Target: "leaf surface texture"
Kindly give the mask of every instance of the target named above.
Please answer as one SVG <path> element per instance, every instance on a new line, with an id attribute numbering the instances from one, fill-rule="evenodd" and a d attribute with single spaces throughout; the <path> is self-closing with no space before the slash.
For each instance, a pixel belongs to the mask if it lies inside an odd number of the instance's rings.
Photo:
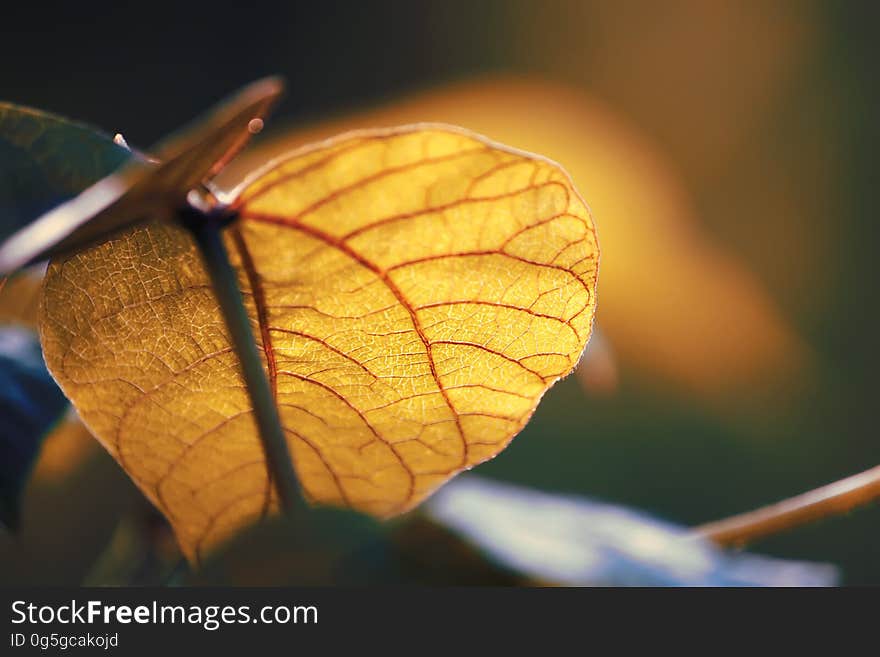
<path id="1" fill-rule="evenodd" d="M 498 454 L 525 425 L 546 389 L 573 369 L 589 337 L 594 311 L 598 250 L 590 213 L 559 166 L 448 126 L 418 126 L 354 133 L 295 152 L 251 176 L 238 191 L 234 204 L 241 217 L 225 235 L 303 488 L 311 500 L 387 517 L 412 508 L 451 476 Z M 187 554 L 193 558 L 240 526 L 277 508 L 246 390 L 204 268 L 186 231 L 159 222 L 50 265 L 42 306 L 42 338 L 49 366 L 89 426 L 141 488 L 170 519 Z"/>

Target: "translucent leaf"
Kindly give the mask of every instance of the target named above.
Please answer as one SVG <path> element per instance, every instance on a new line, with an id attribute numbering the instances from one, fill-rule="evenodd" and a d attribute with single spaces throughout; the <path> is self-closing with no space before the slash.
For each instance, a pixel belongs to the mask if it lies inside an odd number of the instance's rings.
<path id="1" fill-rule="evenodd" d="M 546 389 L 575 366 L 589 336 L 594 312 L 598 251 L 591 217 L 566 174 L 553 163 L 447 126 L 421 126 L 355 133 L 296 152 L 253 175 L 238 191 L 234 206 L 241 218 L 226 235 L 303 488 L 315 502 L 349 507 L 383 517 L 409 510 L 452 476 L 498 454 L 525 425 Z M 273 511 L 277 505 L 239 365 L 195 246 L 185 230 L 161 222 L 52 264 L 47 274 L 40 324 L 48 365 L 92 431 L 173 524 L 184 550 L 193 558 L 246 523 Z"/>

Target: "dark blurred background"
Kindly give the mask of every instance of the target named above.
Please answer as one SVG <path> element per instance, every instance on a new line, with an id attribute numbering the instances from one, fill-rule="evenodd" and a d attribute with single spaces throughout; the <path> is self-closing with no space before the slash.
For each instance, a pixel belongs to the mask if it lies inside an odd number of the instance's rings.
<path id="1" fill-rule="evenodd" d="M 357 125 L 419 120 L 455 121 L 516 146 L 546 153 L 568 168 L 593 209 L 603 249 L 598 318 L 603 340 L 595 344 L 581 372 L 551 390 L 522 436 L 479 473 L 552 490 L 577 492 L 638 507 L 686 525 L 704 522 L 780 499 L 880 463 L 876 418 L 878 228 L 873 204 L 878 123 L 878 22 L 872 3 L 684 0 L 670 3 L 539 0 L 400 2 L 299 2 L 161 6 L 153 2 L 4 8 L 0 54 L 2 99 L 42 108 L 124 134 L 129 143 L 145 148 L 239 86 L 265 74 L 282 73 L 290 89 L 251 160 L 309 135 Z M 880 508 L 875 506 L 761 542 L 753 549 L 786 557 L 827 561 L 841 565 L 845 584 L 880 584 Z M 81 493 L 99 501 L 89 515 L 102 537 L 110 531 L 100 513 L 116 511 L 90 478 Z M 102 542 L 94 538 L 68 573 L 49 571 L 58 583 L 77 577 Z M 113 467 L 99 471 L 123 487 Z"/>

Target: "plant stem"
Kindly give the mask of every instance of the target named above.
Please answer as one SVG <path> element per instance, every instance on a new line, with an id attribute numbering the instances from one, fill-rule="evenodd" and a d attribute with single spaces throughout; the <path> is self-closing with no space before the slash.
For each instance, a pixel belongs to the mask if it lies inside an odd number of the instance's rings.
<path id="1" fill-rule="evenodd" d="M 242 372 L 252 404 L 267 461 L 270 478 L 274 483 L 283 508 L 288 514 L 302 504 L 302 499 L 287 442 L 267 376 L 258 352 L 249 317 L 244 305 L 236 273 L 229 261 L 221 232 L 221 220 L 194 208 L 188 208 L 181 211 L 180 221 L 191 231 L 200 250 L 242 368 Z"/>
<path id="2" fill-rule="evenodd" d="M 821 518 L 846 512 L 880 498 L 880 465 L 869 470 L 762 508 L 696 527 L 693 531 L 698 535 L 710 539 L 719 544 L 741 546 L 763 537 L 778 533 Z"/>

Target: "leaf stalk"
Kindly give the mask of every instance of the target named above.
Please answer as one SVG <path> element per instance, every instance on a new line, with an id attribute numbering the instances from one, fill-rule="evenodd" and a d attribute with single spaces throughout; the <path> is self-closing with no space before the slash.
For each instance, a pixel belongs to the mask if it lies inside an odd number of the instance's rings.
<path id="1" fill-rule="evenodd" d="M 289 514 L 302 505 L 303 501 L 288 445 L 268 379 L 257 349 L 250 318 L 245 308 L 236 273 L 229 260 L 222 236 L 222 227 L 232 219 L 222 208 L 208 212 L 194 207 L 186 207 L 179 212 L 179 221 L 190 230 L 200 251 L 233 343 L 252 404 L 268 466 L 270 480 L 274 484 L 283 509 Z"/>

